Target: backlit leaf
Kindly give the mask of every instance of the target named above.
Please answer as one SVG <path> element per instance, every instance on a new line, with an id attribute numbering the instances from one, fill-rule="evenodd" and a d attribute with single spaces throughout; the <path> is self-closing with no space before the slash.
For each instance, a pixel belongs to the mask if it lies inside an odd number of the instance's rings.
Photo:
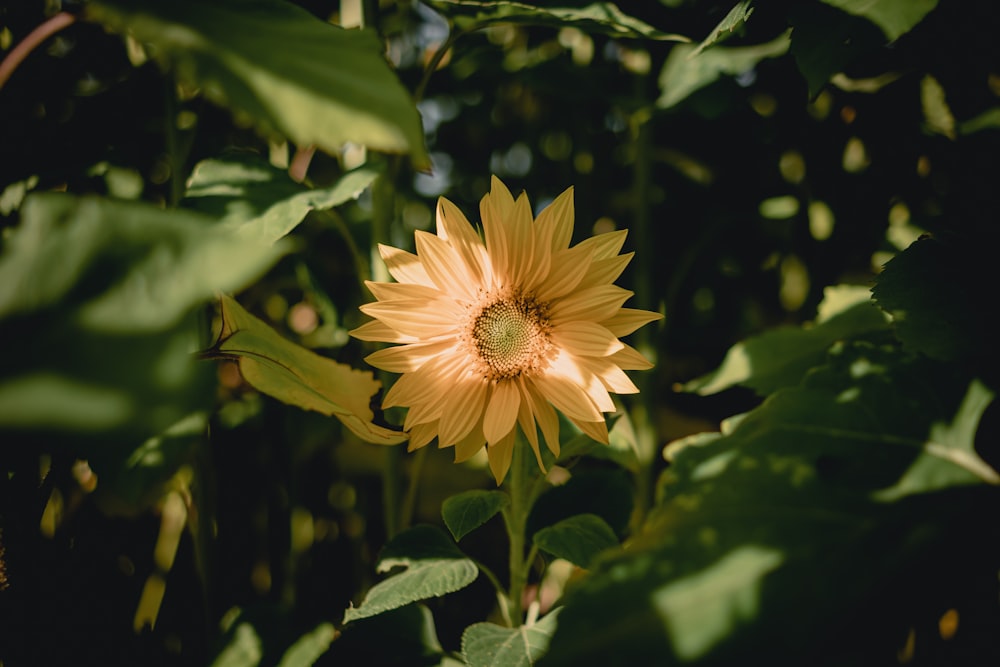
<path id="1" fill-rule="evenodd" d="M 206 356 L 235 359 L 245 380 L 259 391 L 288 404 L 336 417 L 361 439 L 379 444 L 396 444 L 406 439 L 406 434 L 371 423 L 374 416 L 370 404 L 371 398 L 382 387 L 371 372 L 358 370 L 317 354 L 282 337 L 265 323 L 245 310 L 231 297 L 223 295 L 221 299 L 222 326 L 219 339 Z"/>
<path id="2" fill-rule="evenodd" d="M 876 24 L 883 31 L 890 41 L 896 39 L 910 30 L 917 24 L 932 10 L 937 6 L 939 0 L 821 0 L 827 4 L 839 8 L 846 12 L 863 17 Z"/>
<path id="3" fill-rule="evenodd" d="M 476 623 L 467 627 L 462 637 L 462 653 L 469 667 L 528 667 L 535 664 L 540 657 L 546 653 L 551 636 L 555 629 L 559 610 L 555 609 L 535 624 L 509 628 L 490 623 Z"/>
<path id="4" fill-rule="evenodd" d="M 618 546 L 619 542 L 614 532 L 602 518 L 594 514 L 580 514 L 560 521 L 553 525 L 541 529 L 533 536 L 533 541 L 539 548 L 555 557 L 565 559 L 582 568 L 589 568 L 598 554 L 605 550 Z"/>
<path id="5" fill-rule="evenodd" d="M 455 540 L 458 540 L 485 523 L 509 504 L 509 498 L 507 494 L 496 490 L 470 490 L 447 498 L 442 504 L 441 510 L 443 519 Z"/>

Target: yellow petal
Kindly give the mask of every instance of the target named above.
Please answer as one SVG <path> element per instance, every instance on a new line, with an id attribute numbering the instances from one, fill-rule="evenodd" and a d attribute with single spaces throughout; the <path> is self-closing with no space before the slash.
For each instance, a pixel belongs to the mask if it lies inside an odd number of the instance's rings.
<path id="1" fill-rule="evenodd" d="M 488 445 L 487 451 L 490 468 L 499 487 L 510 468 L 512 460 L 513 448 L 515 444 L 515 431 L 512 430 L 509 434 L 499 441 L 493 444 Z"/>
<path id="2" fill-rule="evenodd" d="M 423 266 L 419 257 L 404 250 L 385 245 L 379 243 L 378 248 L 381 256 L 391 276 L 400 283 L 406 283 L 419 284 L 431 287 L 435 286 Z"/>
<path id="3" fill-rule="evenodd" d="M 409 343 L 420 341 L 417 337 L 404 334 L 396 330 L 384 323 L 378 320 L 372 320 L 349 332 L 351 336 L 364 341 L 396 343 Z"/>
<path id="4" fill-rule="evenodd" d="M 442 292 L 435 287 L 429 287 L 425 285 L 409 283 L 394 283 L 370 281 L 365 281 L 365 285 L 378 301 L 384 301 L 406 299 L 421 299 L 432 300 L 442 297 Z"/>
<path id="5" fill-rule="evenodd" d="M 450 201 L 442 197 L 438 199 L 437 214 L 437 222 L 438 236 L 446 240 L 455 250 L 465 263 L 467 269 L 477 285 L 488 285 L 491 278 L 490 264 L 484 244 L 472 226 L 461 211 Z"/>
<path id="6" fill-rule="evenodd" d="M 535 222 L 537 237 L 539 241 L 547 241 L 549 249 L 554 253 L 568 248 L 572 236 L 574 220 L 574 188 L 568 188 L 540 212 Z"/>
<path id="7" fill-rule="evenodd" d="M 448 353 L 455 345 L 454 341 L 450 339 L 428 343 L 420 343 L 398 346 L 379 350 L 364 358 L 367 363 L 379 369 L 395 373 L 406 373 L 416 371 L 428 361 L 442 354 Z"/>
<path id="8" fill-rule="evenodd" d="M 459 315 L 454 310 L 456 304 L 447 299 L 439 299 L 432 301 L 416 299 L 414 300 L 395 300 L 387 302 L 373 302 L 359 307 L 363 312 L 382 321 L 387 325 L 404 334 L 424 340 L 455 332 Z"/>
<path id="9" fill-rule="evenodd" d="M 517 387 L 513 381 L 507 380 L 495 384 L 484 415 L 483 432 L 488 442 L 493 443 L 497 442 L 508 435 L 514 428 L 518 413 L 521 397 Z"/>
<path id="10" fill-rule="evenodd" d="M 553 325 L 557 325 L 576 320 L 584 320 L 600 322 L 613 316 L 633 293 L 615 285 L 600 285 L 576 292 L 557 301 L 553 304 L 550 320 Z"/>
<path id="11" fill-rule="evenodd" d="M 594 236 L 581 241 L 576 247 L 582 246 L 592 248 L 594 252 L 595 259 L 604 259 L 616 256 L 620 251 L 627 236 L 627 230 L 619 230 Z"/>
<path id="12" fill-rule="evenodd" d="M 557 347 L 564 349 L 577 356 L 603 357 L 610 355 L 624 347 L 623 343 L 606 328 L 594 322 L 578 320 L 563 323 L 552 328 L 551 333 L 551 339 Z"/>
<path id="13" fill-rule="evenodd" d="M 560 452 L 559 433 L 559 421 L 558 416 L 548 401 L 543 397 L 535 386 L 532 379 L 526 379 L 522 378 L 522 393 L 530 402 L 533 415 L 542 431 L 547 446 L 554 456 L 558 457 Z"/>
<path id="14" fill-rule="evenodd" d="M 417 251 L 429 276 L 434 283 L 440 290 L 466 300 L 470 300 L 475 297 L 478 284 L 474 282 L 477 278 L 471 275 L 464 262 L 449 244 L 435 235 L 418 229 L 415 233 L 415 242 Z"/>
<path id="15" fill-rule="evenodd" d="M 535 289 L 538 300 L 547 302 L 567 295 L 575 289 L 590 269 L 594 249 L 585 247 L 576 247 L 558 251 L 552 258 L 552 265 L 548 275 Z"/>
<path id="16" fill-rule="evenodd" d="M 621 337 L 632 333 L 645 324 L 662 319 L 664 317 L 659 313 L 639 309 L 625 308 L 621 308 L 615 315 L 600 323 L 615 335 Z"/>
<path id="17" fill-rule="evenodd" d="M 599 358 L 583 357 L 578 358 L 578 362 L 597 376 L 609 391 L 619 394 L 630 394 L 639 393 L 639 390 L 622 369 L 608 358 Z"/>
<path id="18" fill-rule="evenodd" d="M 510 253 L 508 260 L 508 277 L 512 285 L 529 286 L 529 279 L 534 275 L 540 259 L 536 254 L 536 250 L 534 242 L 533 219 L 531 207 L 526 194 L 522 193 L 517 199 L 508 217 L 504 222 L 503 227 L 507 237 L 507 247 Z M 547 258 L 548 253 L 543 253 Z"/>
<path id="19" fill-rule="evenodd" d="M 625 370 L 647 370 L 653 367 L 653 364 L 640 354 L 637 350 L 626 344 L 623 349 L 610 356 L 609 360 L 613 362 L 621 368 Z"/>
<path id="20" fill-rule="evenodd" d="M 428 444 L 437 435 L 438 425 L 438 421 L 433 421 L 427 423 L 417 424 L 412 427 L 409 432 L 409 436 L 408 451 L 412 452 Z"/>
<path id="21" fill-rule="evenodd" d="M 551 362 L 545 373 L 546 377 L 562 377 L 581 389 L 588 397 L 600 412 L 614 412 L 616 408 L 607 390 L 597 376 L 580 363 L 582 359 L 562 350 Z M 596 421 L 604 417 L 599 414 L 597 419 L 589 419 L 589 421 Z"/>
<path id="22" fill-rule="evenodd" d="M 481 217 L 486 245 L 493 267 L 495 284 L 508 285 L 510 281 L 509 265 L 512 251 L 509 247 L 504 225 L 514 208 L 514 200 L 506 186 L 494 175 L 491 179 L 491 192 L 483 197 L 480 203 Z"/>
<path id="23" fill-rule="evenodd" d="M 604 444 L 609 444 L 609 437 L 606 424 L 606 421 L 602 420 L 597 422 L 583 421 L 570 418 L 573 424 L 577 426 L 583 433 L 595 440 Z"/>
<path id="24" fill-rule="evenodd" d="M 485 438 L 482 431 L 481 421 L 461 440 L 455 443 L 455 462 L 460 463 L 469 459 L 480 451 L 485 444 Z"/>
<path id="25" fill-rule="evenodd" d="M 440 421 L 439 438 L 444 442 L 452 443 L 464 438 L 477 423 L 482 415 L 486 397 L 488 384 L 478 377 L 468 375 L 447 392 L 447 397 Z"/>
<path id="26" fill-rule="evenodd" d="M 586 421 L 599 421 L 603 416 L 589 396 L 582 388 L 563 376 L 553 375 L 542 375 L 533 378 L 534 383 L 544 397 L 568 417 L 572 417 Z"/>
<path id="27" fill-rule="evenodd" d="M 519 377 L 519 388 L 522 394 L 522 399 L 520 402 L 518 414 L 518 422 L 536 457 L 537 464 L 542 472 L 545 473 L 546 469 L 541 456 L 536 424 L 532 411 L 530 399 L 527 398 L 523 385 L 522 378 Z"/>
<path id="28" fill-rule="evenodd" d="M 598 259 L 593 262 L 587 274 L 580 283 L 579 288 L 582 289 L 597 285 L 613 283 L 619 277 L 633 257 L 635 253 L 627 253 L 622 255 L 618 255 L 608 258 Z"/>

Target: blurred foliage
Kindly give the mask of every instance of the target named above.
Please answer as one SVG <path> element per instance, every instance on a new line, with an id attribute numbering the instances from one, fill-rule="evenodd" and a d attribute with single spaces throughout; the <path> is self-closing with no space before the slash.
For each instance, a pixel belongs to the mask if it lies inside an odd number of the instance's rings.
<path id="1" fill-rule="evenodd" d="M 0 2 L 0 463 L 0 660 L 5 665 L 115 664 L 244 665 L 728 664 L 749 656 L 773 664 L 992 664 L 1000 661 L 996 534 L 1000 359 L 990 334 L 997 244 L 1000 45 L 988 32 L 1000 17 L 993 0 L 545 2 L 282 0 Z M 412 248 L 413 230 L 431 228 L 438 194 L 473 212 L 494 174 L 533 194 L 535 210 L 574 184 L 578 239 L 623 228 L 637 257 L 621 279 L 640 307 L 665 313 L 663 324 L 634 333 L 630 342 L 657 362 L 615 416 L 608 448 L 565 425 L 560 456 L 544 455 L 549 477 L 525 519 L 530 623 L 506 627 L 502 603 L 512 503 L 476 459 L 458 466 L 434 448 L 412 456 L 361 440 L 398 439 L 399 415 L 377 409 L 384 378 L 362 369 L 368 347 L 346 335 L 362 321 L 363 281 L 381 271 L 375 243 Z M 142 605 L 151 581 L 162 587 L 151 618 Z M 185 519 L 166 509 L 181 498 Z M 53 32 L 31 45 L 39 25 Z"/>

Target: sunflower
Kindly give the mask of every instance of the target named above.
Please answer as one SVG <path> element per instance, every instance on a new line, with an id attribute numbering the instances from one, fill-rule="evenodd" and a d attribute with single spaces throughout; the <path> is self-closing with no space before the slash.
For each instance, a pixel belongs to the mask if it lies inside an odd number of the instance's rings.
<path id="1" fill-rule="evenodd" d="M 361 340 L 399 344 L 371 353 L 365 361 L 378 368 L 401 375 L 386 394 L 383 407 L 408 407 L 404 427 L 409 433 L 409 451 L 422 447 L 437 437 L 440 447 L 455 447 L 455 462 L 465 461 L 486 445 L 490 468 L 499 486 L 511 464 L 518 424 L 544 472 L 538 429 L 551 453 L 559 455 L 559 421 L 556 410 L 594 440 L 609 442 L 604 413 L 616 411 L 609 392 L 627 394 L 639 391 L 623 371 L 647 369 L 653 365 L 619 338 L 660 317 L 658 313 L 622 307 L 633 293 L 614 284 L 634 253 L 619 254 L 627 232 L 623 230 L 596 235 L 570 248 L 574 216 L 572 187 L 566 190 L 534 219 L 525 193 L 516 199 L 495 175 L 490 190 L 480 203 L 483 239 L 455 205 L 441 197 L 436 208 L 437 234 L 415 231 L 416 254 L 384 245 L 378 247 L 394 282 L 367 282 L 376 300 L 360 308 L 374 319 L 350 333 Z"/>

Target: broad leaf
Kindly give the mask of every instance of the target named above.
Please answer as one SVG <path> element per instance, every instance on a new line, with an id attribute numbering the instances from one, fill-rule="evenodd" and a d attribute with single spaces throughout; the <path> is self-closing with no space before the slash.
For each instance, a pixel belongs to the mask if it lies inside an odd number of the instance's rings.
<path id="1" fill-rule="evenodd" d="M 663 32 L 623 12 L 616 4 L 609 2 L 595 2 L 582 7 L 541 7 L 519 2 L 463 0 L 428 0 L 428 4 L 453 20 L 456 26 L 463 30 L 474 30 L 500 23 L 517 23 L 558 27 L 572 27 L 588 32 L 607 34 L 615 37 L 636 38 L 676 41 L 690 41 L 685 36 Z"/>
<path id="2" fill-rule="evenodd" d="M 263 132 L 284 136 L 299 146 L 316 145 L 328 152 L 334 152 L 350 141 L 384 151 L 409 153 L 416 168 L 429 168 L 420 119 L 414 103 L 385 60 L 378 37 L 370 30 L 345 30 L 322 21 L 295 4 L 281 0 L 211 0 L 175 0 L 168 2 L 121 0 L 95 0 L 86 4 L 86 17 L 150 45 L 153 55 L 174 72 L 180 81 L 233 110 L 239 117 L 252 119 Z"/>
<path id="3" fill-rule="evenodd" d="M 724 75 L 739 75 L 755 67 L 761 60 L 780 56 L 788 51 L 790 35 L 786 32 L 772 41 L 754 46 L 738 47 L 714 47 L 694 56 L 699 47 L 683 44 L 673 47 L 659 75 L 660 95 L 656 102 L 656 106 L 663 109 L 673 107 L 696 91 L 714 82 Z"/>
<path id="4" fill-rule="evenodd" d="M 425 604 L 415 603 L 373 616 L 353 621 L 345 626 L 324 657 L 324 665 L 411 665 L 415 667 L 443 667 L 442 659 L 443 649 L 438 639 L 433 615 Z"/>
<path id="5" fill-rule="evenodd" d="M 619 545 L 619 541 L 610 526 L 600 517 L 594 514 L 580 514 L 560 521 L 535 533 L 533 540 L 538 548 L 557 558 L 562 558 L 582 568 L 589 568 L 598 554 Z"/>
<path id="6" fill-rule="evenodd" d="M 932 10 L 937 6 L 939 0 L 821 0 L 827 4 L 838 8 L 844 11 L 867 19 L 878 26 L 891 42 L 910 30 L 917 24 Z"/>
<path id="7" fill-rule="evenodd" d="M 447 498 L 442 504 L 441 512 L 443 520 L 456 541 L 463 537 L 485 523 L 509 504 L 509 498 L 507 494 L 496 490 L 470 490 Z"/>
<path id="8" fill-rule="evenodd" d="M 390 576 L 372 587 L 358 607 L 352 607 L 345 612 L 344 623 L 377 615 L 418 601 L 441 596 L 457 591 L 472 583 L 478 577 L 478 568 L 472 560 L 466 557 L 440 529 L 427 525 L 418 525 L 398 535 L 383 549 L 377 568 L 378 572 L 386 572 L 396 567 L 406 568 L 401 572 Z"/>
<path id="9" fill-rule="evenodd" d="M 729 35 L 746 23 L 753 11 L 752 5 L 752 0 L 740 0 L 723 19 L 697 47 L 688 57 L 695 57 L 709 46 L 724 40 Z"/>
<path id="10" fill-rule="evenodd" d="M 509 628 L 490 623 L 478 623 L 468 626 L 462 636 L 462 654 L 469 667 L 528 667 L 535 664 L 540 657 L 546 653 L 551 636 L 555 629 L 559 610 L 553 611 L 536 623 L 515 628 Z"/>
<path id="11" fill-rule="evenodd" d="M 337 631 L 331 623 L 321 623 L 316 628 L 302 636 L 284 652 L 278 667 L 311 667 L 328 649 L 331 643 L 337 637 Z"/>
<path id="12" fill-rule="evenodd" d="M 597 515 L 607 523 L 616 534 L 623 534 L 628 524 L 634 502 L 632 485 L 629 474 L 621 468 L 610 468 L 576 472 L 565 484 L 547 489 L 536 501 L 527 522 L 528 535 L 573 516 L 588 513 Z"/>
<path id="13" fill-rule="evenodd" d="M 211 358 L 235 359 L 245 380 L 256 389 L 285 403 L 336 417 L 361 439 L 379 444 L 396 444 L 406 439 L 406 434 L 372 423 L 373 413 L 370 404 L 371 398 L 382 387 L 371 372 L 358 370 L 317 354 L 284 338 L 265 323 L 245 310 L 231 297 L 223 295 L 221 299 L 222 325 L 218 341 L 205 355 Z"/>
<path id="14" fill-rule="evenodd" d="M 0 368 L 0 428 L 52 444 L 68 440 L 104 448 L 120 444 L 122 457 L 148 438 L 156 437 L 195 411 L 210 409 L 213 401 L 214 370 L 194 355 L 200 346 L 199 310 L 220 290 L 239 290 L 269 268 L 284 253 L 284 244 L 268 247 L 236 239 L 205 216 L 185 211 L 167 211 L 148 204 L 49 193 L 29 195 L 21 208 L 21 224 L 8 236 L 0 263 L 0 318 L 3 322 L 5 344 L 19 352 L 2 357 Z"/>
<path id="15" fill-rule="evenodd" d="M 981 415 L 992 396 L 967 376 L 947 366 L 903 354 L 893 348 L 861 343 L 836 347 L 828 364 L 810 373 L 799 387 L 780 390 L 737 422 L 726 435 L 684 441 L 674 447 L 661 487 L 662 501 L 641 533 L 621 556 L 600 563 L 586 580 L 568 590 L 560 622 L 543 665 L 641 661 L 645 655 L 659 655 L 661 664 L 730 664 L 749 654 L 761 663 L 806 664 L 818 649 L 835 664 L 849 664 L 871 637 L 891 638 L 896 627 L 936 620 L 946 600 L 934 591 L 953 590 L 956 577 L 980 578 L 995 574 L 998 554 L 992 520 L 998 507 L 997 474 L 975 453 L 973 442 Z M 866 627 L 866 633 L 845 636 L 844 627 Z M 885 655 L 896 655 L 892 639 Z M 845 653 L 827 655 L 827 648 Z"/>
<path id="16" fill-rule="evenodd" d="M 234 154 L 219 158 L 204 160 L 196 165 L 189 180 L 183 205 L 219 217 L 222 226 L 232 230 L 237 238 L 254 240 L 264 244 L 271 244 L 288 234 L 313 210 L 325 210 L 357 198 L 377 178 L 378 170 L 367 165 L 345 173 L 332 187 L 309 189 L 291 179 L 285 170 L 277 169 L 255 154 Z"/>
<path id="17" fill-rule="evenodd" d="M 750 388 L 760 395 L 767 395 L 781 388 L 796 385 L 808 370 L 823 363 L 829 348 L 836 341 L 889 330 L 888 319 L 872 303 L 869 287 L 846 286 L 826 287 L 815 323 L 810 326 L 773 329 L 736 344 L 729 350 L 718 369 L 684 384 L 682 390 L 708 396 L 738 384 Z"/>

